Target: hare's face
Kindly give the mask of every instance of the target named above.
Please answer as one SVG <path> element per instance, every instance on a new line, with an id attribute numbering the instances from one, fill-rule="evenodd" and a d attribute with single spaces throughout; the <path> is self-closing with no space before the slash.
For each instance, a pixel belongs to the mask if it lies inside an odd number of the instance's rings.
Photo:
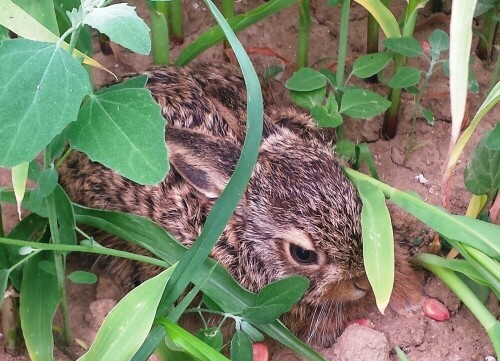
<path id="1" fill-rule="evenodd" d="M 244 207 L 245 211 L 245 231 L 244 240 L 259 263 L 263 266 L 255 280 L 257 288 L 274 280 L 293 274 L 299 274 L 309 278 L 311 285 L 305 300 L 314 303 L 331 301 L 345 301 L 356 300 L 364 295 L 367 286 L 361 281 L 363 274 L 360 221 L 360 202 L 354 188 L 344 175 L 330 149 L 325 145 L 310 141 L 306 142 L 282 127 L 278 132 L 265 139 L 262 145 L 257 165 L 247 191 Z"/>

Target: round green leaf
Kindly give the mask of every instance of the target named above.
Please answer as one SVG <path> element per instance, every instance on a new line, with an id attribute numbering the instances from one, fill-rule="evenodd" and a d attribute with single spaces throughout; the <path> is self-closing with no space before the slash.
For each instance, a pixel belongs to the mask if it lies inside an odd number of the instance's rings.
<path id="1" fill-rule="evenodd" d="M 362 56 L 356 59 L 354 63 L 352 73 L 360 78 L 367 78 L 376 74 L 385 68 L 389 64 L 392 59 L 392 54 L 385 52 L 370 54 Z"/>
<path id="2" fill-rule="evenodd" d="M 420 81 L 421 75 L 420 71 L 412 67 L 404 66 L 393 76 L 389 82 L 389 86 L 393 88 L 397 88 L 397 89 L 409 87 L 416 85 Z"/>
<path id="3" fill-rule="evenodd" d="M 209 328 L 207 329 L 203 329 L 198 332 L 197 337 L 208 345 L 216 350 L 221 350 L 223 343 L 223 337 L 221 332 L 219 328 Z"/>
<path id="4" fill-rule="evenodd" d="M 362 89 L 347 89 L 343 95 L 340 109 L 340 113 L 354 118 L 367 119 L 383 112 L 390 107 L 391 102 L 378 94 Z"/>
<path id="5" fill-rule="evenodd" d="M 311 111 L 312 116 L 316 122 L 320 127 L 330 127 L 335 128 L 342 124 L 343 120 L 341 115 L 337 112 L 330 112 L 323 106 L 315 106 Z"/>
<path id="6" fill-rule="evenodd" d="M 310 91 L 295 91 L 291 90 L 290 95 L 293 101 L 299 106 L 309 110 L 317 106 L 321 105 L 324 99 L 326 92 L 326 87 Z"/>
<path id="7" fill-rule="evenodd" d="M 74 271 L 68 275 L 68 277 L 72 282 L 80 284 L 93 284 L 97 282 L 97 276 L 94 274 L 89 272 L 83 271 Z"/>
<path id="8" fill-rule="evenodd" d="M 428 40 L 432 50 L 435 54 L 439 54 L 442 51 L 448 50 L 449 48 L 449 43 L 450 39 L 448 34 L 442 30 L 438 29 L 435 29 L 429 36 Z"/>
<path id="9" fill-rule="evenodd" d="M 118 88 L 93 95 L 84 103 L 79 113 L 77 122 L 70 125 L 67 135 L 70 140 L 71 146 L 87 153 L 90 158 L 116 171 L 122 175 L 140 184 L 155 184 L 164 179 L 169 167 L 167 159 L 165 140 L 165 121 L 160 112 L 160 108 L 154 101 L 149 90 L 142 88 L 122 88 Z"/>
<path id="10" fill-rule="evenodd" d="M 433 125 L 435 124 L 435 119 L 433 114 L 432 111 L 426 108 L 422 108 L 422 112 L 425 118 L 428 123 L 428 124 Z"/>
<path id="11" fill-rule="evenodd" d="M 496 126 L 487 138 L 486 143 L 486 147 L 491 150 L 500 150 L 500 122 L 497 122 Z"/>
<path id="12" fill-rule="evenodd" d="M 421 45 L 417 40 L 411 37 L 403 37 L 399 38 L 391 38 L 385 39 L 384 44 L 385 47 L 394 52 L 398 53 L 407 57 L 414 57 L 421 56 L 423 53 Z"/>
<path id="13" fill-rule="evenodd" d="M 45 197 L 49 196 L 54 190 L 57 185 L 58 178 L 58 174 L 55 168 L 52 165 L 52 167 L 45 169 L 40 175 L 39 180 L 38 178 L 39 188 L 44 198 Z"/>
<path id="14" fill-rule="evenodd" d="M 0 151 L 0 167 L 11 167 L 23 162 L 29 162 L 58 134 L 71 122 L 76 120 L 79 108 L 84 96 L 92 91 L 88 75 L 77 59 L 73 58 L 65 51 L 50 43 L 37 42 L 24 39 L 15 39 L 2 42 L 0 46 L 0 61 L 2 68 L 0 75 L 0 83 L 3 87 L 0 91 L 0 103 L 2 107 L 0 114 L 0 143 L 2 147 Z"/>
<path id="15" fill-rule="evenodd" d="M 120 3 L 101 8 L 95 9 L 84 17 L 83 23 L 92 27 L 107 35 L 113 41 L 139 54 L 148 55 L 151 50 L 151 42 L 149 34 L 150 30 L 146 24 L 136 13 L 134 8 L 124 3 Z"/>
<path id="16" fill-rule="evenodd" d="M 246 361 L 253 361 L 253 353 L 252 346 L 251 342 L 249 338 L 245 333 L 241 331 L 237 331 L 233 336 L 231 343 L 231 360 Z"/>
<path id="17" fill-rule="evenodd" d="M 294 73 L 290 79 L 289 78 L 285 84 L 285 87 L 290 90 L 302 92 L 312 91 L 326 87 L 327 80 L 325 76 L 319 72 L 313 69 L 309 68 L 301 68 L 300 70 Z"/>

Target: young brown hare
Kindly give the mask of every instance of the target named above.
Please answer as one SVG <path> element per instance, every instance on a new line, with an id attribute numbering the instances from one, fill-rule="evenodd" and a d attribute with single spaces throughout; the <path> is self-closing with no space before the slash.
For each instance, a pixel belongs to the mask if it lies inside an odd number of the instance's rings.
<path id="1" fill-rule="evenodd" d="M 302 275 L 310 279 L 310 286 L 303 298 L 284 318 L 286 324 L 306 341 L 325 346 L 330 345 L 349 320 L 358 317 L 367 304 L 369 287 L 363 267 L 360 218 L 361 204 L 355 189 L 345 176 L 332 150 L 332 140 L 317 129 L 310 117 L 291 108 L 281 108 L 265 103 L 264 132 L 257 163 L 250 181 L 234 214 L 212 252 L 212 257 L 218 261 L 244 286 L 254 291 L 275 280 L 291 275 Z M 159 104 L 167 122 L 166 137 L 171 171 L 159 185 L 141 186 L 90 160 L 84 155 L 75 151 L 61 168 L 60 182 L 74 201 L 90 207 L 128 212 L 148 217 L 163 227 L 188 247 L 199 235 L 209 210 L 226 185 L 238 160 L 245 134 L 246 114 L 246 94 L 242 77 L 236 69 L 226 65 L 208 66 L 201 65 L 188 68 L 161 68 L 148 71 L 148 87 Z M 402 308 L 415 292 L 411 272 L 402 257 L 397 263 L 396 301 Z M 138 272 L 141 279 L 151 278 L 159 269 L 143 267 Z M 127 242 L 122 242 L 122 248 L 132 248 Z"/>

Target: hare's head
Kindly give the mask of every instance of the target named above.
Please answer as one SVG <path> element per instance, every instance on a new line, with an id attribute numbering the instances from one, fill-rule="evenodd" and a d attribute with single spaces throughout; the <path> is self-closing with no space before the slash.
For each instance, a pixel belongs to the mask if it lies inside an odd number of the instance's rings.
<path id="1" fill-rule="evenodd" d="M 328 142 L 322 140 L 320 133 L 310 126 L 308 118 L 301 119 L 299 114 L 275 112 L 265 123 L 264 135 L 257 163 L 248 186 L 232 219 L 212 254 L 244 285 L 254 291 L 275 280 L 291 275 L 301 275 L 310 279 L 310 286 L 302 301 L 296 305 L 288 317 L 287 322 L 292 329 L 311 341 L 327 344 L 344 325 L 344 309 L 364 296 L 368 287 L 363 269 L 360 220 L 360 202 L 353 186 L 346 178 Z M 236 146 L 226 141 L 189 130 L 171 128 L 167 137 L 171 163 L 181 176 L 205 197 L 216 199 L 227 183 L 236 164 L 240 151 Z"/>

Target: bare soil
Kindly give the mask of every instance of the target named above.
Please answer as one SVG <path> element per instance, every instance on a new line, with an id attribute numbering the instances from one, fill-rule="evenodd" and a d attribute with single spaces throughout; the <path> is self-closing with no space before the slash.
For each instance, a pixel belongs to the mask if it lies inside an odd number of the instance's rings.
<path id="1" fill-rule="evenodd" d="M 399 316 L 389 309 L 384 316 L 375 311 L 367 316 L 375 328 L 351 325 L 332 348 L 320 350 L 327 359 L 351 361 L 358 360 L 397 360 L 393 347 L 399 346 L 406 352 L 410 360 L 431 361 L 493 360 L 494 351 L 488 337 L 480 324 L 468 310 L 441 282 L 426 274 L 424 287 L 426 294 L 444 303 L 451 313 L 449 321 L 437 322 L 418 312 L 410 316 Z M 431 80 L 422 104 L 434 112 L 436 124 L 430 127 L 420 118 L 416 125 L 415 142 L 418 146 L 410 155 L 407 161 L 403 162 L 409 139 L 413 99 L 405 95 L 402 102 L 398 135 L 391 141 L 379 140 L 382 117 L 365 120 L 347 119 L 346 124 L 347 138 L 367 143 L 375 159 L 381 179 L 399 189 L 415 192 L 432 204 L 441 205 L 442 190 L 441 183 L 443 169 L 448 149 L 450 126 L 449 80 L 439 71 Z M 75 342 L 68 350 L 56 345 L 55 360 L 72 360 L 85 351 L 81 346 L 90 345 L 99 326 L 107 313 L 125 293 L 114 274 L 106 274 L 98 265 L 92 269 L 100 275 L 98 285 L 78 285 L 67 283 Z M 270 48 L 289 61 L 294 61 L 298 10 L 296 5 L 239 33 L 239 37 L 246 48 Z M 339 8 L 329 8 L 324 2 L 314 1 L 309 60 L 310 65 L 323 58 L 335 59 L 337 51 L 339 20 Z M 463 170 L 469 154 L 485 130 L 491 129 L 500 117 L 500 107 L 495 107 L 480 125 L 463 155 L 453 178 L 449 208 L 453 213 L 464 214 L 471 195 L 463 185 Z M 428 240 L 433 236 L 424 225 L 395 207 L 390 207 L 397 241 L 410 246 L 418 239 Z M 189 43 L 214 22 L 201 0 L 186 0 L 184 14 L 186 38 L 185 43 Z M 356 57 L 364 53 L 367 12 L 354 3 L 351 12 L 347 73 Z M 112 56 L 104 56 L 96 45 L 94 58 L 119 75 L 132 71 L 141 71 L 152 63 L 149 57 L 138 56 L 121 49 L 119 62 Z M 475 58 L 474 69 L 481 88 L 480 94 L 469 94 L 468 111 L 473 115 L 483 99 L 492 69 L 490 65 Z M 425 9 L 417 25 L 416 38 L 423 41 L 434 28 L 449 30 L 449 16 L 445 14 L 431 15 Z M 292 352 L 268 341 L 272 351 L 272 360 L 291 361 L 301 359 Z M 194 61 L 201 62 L 225 62 L 221 44 L 207 51 Z M 276 56 L 251 55 L 259 72 L 271 65 L 285 66 Z M 4 227 L 10 229 L 18 220 L 14 207 L 4 206 Z M 30 360 L 25 350 L 15 356 L 3 352 L 0 347 L 0 360 Z M 73 255 L 68 266 L 72 269 L 89 268 L 89 262 Z M 101 86 L 113 79 L 105 72 L 94 72 L 95 85 Z M 497 299 L 491 296 L 488 305 L 495 316 L 500 316 L 500 307 Z M 237 11 L 242 12 L 261 4 L 261 0 L 248 3 L 237 3 Z M 9 186 L 10 172 L 0 169 L 0 186 Z M 149 18 L 143 1 L 130 1 L 136 4 L 141 16 Z M 378 85 L 368 86 L 384 95 L 388 90 Z M 183 46 L 174 46 L 171 53 L 174 60 Z M 287 104 L 291 102 L 284 91 L 277 96 Z M 401 13 L 404 2 L 400 2 L 394 12 Z M 423 69 L 424 63 L 415 60 L 412 64 Z M 288 75 L 277 77 L 282 83 Z"/>

